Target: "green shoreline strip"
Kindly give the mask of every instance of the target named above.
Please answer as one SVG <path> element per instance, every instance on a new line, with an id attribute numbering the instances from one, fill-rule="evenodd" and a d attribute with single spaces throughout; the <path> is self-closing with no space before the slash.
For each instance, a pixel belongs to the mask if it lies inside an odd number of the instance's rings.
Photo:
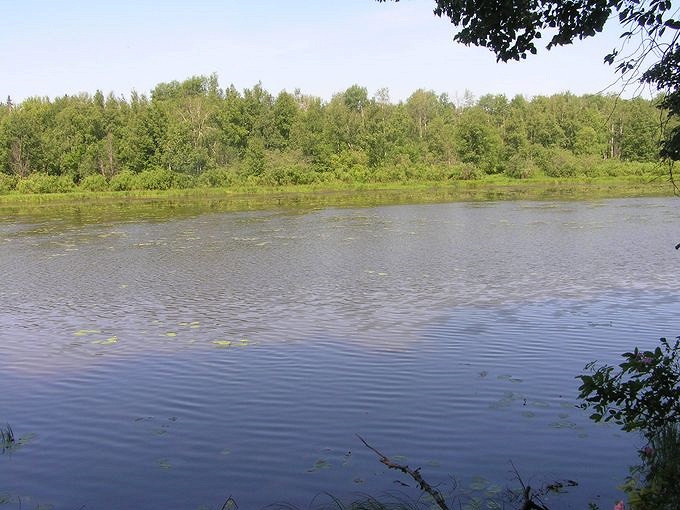
<path id="1" fill-rule="evenodd" d="M 221 200 L 244 203 L 257 202 L 278 204 L 279 200 L 292 201 L 319 200 L 333 202 L 337 199 L 340 205 L 356 196 L 359 204 L 367 197 L 385 195 L 397 199 L 401 196 L 413 195 L 419 201 L 462 200 L 545 199 L 568 199 L 607 198 L 633 196 L 673 196 L 673 187 L 666 176 L 656 176 L 648 175 L 607 178 L 537 179 L 520 180 L 508 178 L 494 178 L 478 180 L 448 182 L 412 182 L 345 184 L 294 185 L 277 187 L 249 186 L 226 188 L 201 188 L 158 190 L 114 191 L 97 192 L 79 191 L 64 193 L 24 194 L 13 192 L 0 196 L 0 208 L 25 205 L 76 204 L 80 205 L 119 204 L 181 200 L 190 200 L 195 202 Z"/>

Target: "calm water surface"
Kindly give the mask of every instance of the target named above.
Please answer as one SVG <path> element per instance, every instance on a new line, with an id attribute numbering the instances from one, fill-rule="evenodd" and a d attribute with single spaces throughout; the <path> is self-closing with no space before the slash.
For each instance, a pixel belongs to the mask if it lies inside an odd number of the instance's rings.
<path id="1" fill-rule="evenodd" d="M 356 432 L 387 454 L 422 470 L 427 479 L 447 492 L 455 484 L 464 504 L 476 495 L 514 484 L 510 459 L 533 486 L 556 479 L 576 479 L 581 485 L 551 503 L 556 508 L 584 508 L 589 500 L 609 507 L 641 441 L 614 428 L 593 424 L 575 407 L 578 382 L 573 378 L 593 358 L 611 362 L 633 345 L 652 346 L 658 337 L 678 335 L 680 255 L 672 248 L 680 239 L 678 199 L 650 198 L 584 202 L 502 202 L 384 206 L 371 208 L 197 213 L 180 217 L 86 221 L 77 214 L 61 213 L 53 218 L 8 217 L 0 220 L 0 419 L 29 441 L 11 454 L 0 455 L 0 499 L 10 507 L 48 505 L 58 509 L 219 508 L 230 494 L 243 510 L 283 501 L 305 508 L 325 490 L 341 498 L 399 492 L 417 498 L 412 482 L 386 470 L 355 436 Z"/>

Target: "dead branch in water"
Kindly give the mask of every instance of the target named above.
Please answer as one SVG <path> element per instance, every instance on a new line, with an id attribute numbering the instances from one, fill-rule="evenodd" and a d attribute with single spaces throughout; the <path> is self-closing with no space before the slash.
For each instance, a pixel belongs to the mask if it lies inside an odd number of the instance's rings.
<path id="1" fill-rule="evenodd" d="M 377 454 L 380 458 L 380 462 L 387 466 L 388 468 L 398 470 L 408 475 L 418 483 L 421 490 L 429 494 L 437 504 L 441 510 L 449 510 L 449 509 L 442 494 L 438 490 L 434 488 L 426 481 L 425 481 L 420 473 L 420 467 L 414 470 L 409 468 L 407 465 L 402 465 L 394 462 L 375 448 L 370 445 L 358 434 L 356 434 L 365 446 Z"/>
<path id="2" fill-rule="evenodd" d="M 534 497 L 531 493 L 531 486 L 525 485 L 518 471 L 512 461 L 510 462 L 517 479 L 521 485 L 523 490 L 522 493 L 522 497 L 523 501 L 520 510 L 550 510 L 545 506 L 541 502 L 537 503 L 534 501 Z"/>

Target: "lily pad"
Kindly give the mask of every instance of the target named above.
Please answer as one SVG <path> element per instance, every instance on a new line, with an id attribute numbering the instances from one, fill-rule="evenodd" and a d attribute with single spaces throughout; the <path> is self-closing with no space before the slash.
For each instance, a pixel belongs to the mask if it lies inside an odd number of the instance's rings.
<path id="1" fill-rule="evenodd" d="M 486 489 L 490 484 L 489 480 L 483 477 L 479 476 L 474 476 L 470 484 L 470 489 L 477 491 L 482 491 Z"/>
<path id="2" fill-rule="evenodd" d="M 100 340 L 96 340 L 92 342 L 93 344 L 104 345 L 112 345 L 118 343 L 118 339 L 117 336 L 113 336 L 106 339 Z"/>
<path id="3" fill-rule="evenodd" d="M 176 337 L 177 335 L 177 333 L 175 332 L 167 332 L 166 331 L 165 336 L 170 337 Z"/>
<path id="4" fill-rule="evenodd" d="M 74 336 L 85 336 L 91 334 L 98 334 L 102 332 L 100 330 L 88 329 L 82 329 L 73 333 Z"/>
<path id="5" fill-rule="evenodd" d="M 552 428 L 559 429 L 574 429 L 578 426 L 574 423 L 569 421 L 563 420 L 562 421 L 554 422 L 549 424 L 548 426 Z"/>
<path id="6" fill-rule="evenodd" d="M 320 458 L 316 461 L 313 467 L 307 470 L 307 472 L 315 472 L 323 469 L 327 469 L 331 467 L 331 464 L 325 459 Z"/>
<path id="7" fill-rule="evenodd" d="M 214 340 L 212 343 L 218 347 L 223 348 L 224 348 L 228 347 L 232 345 L 232 342 L 227 340 Z"/>
<path id="8" fill-rule="evenodd" d="M 172 464 L 170 463 L 168 459 L 159 459 L 158 462 L 158 467 L 162 469 L 170 469 L 172 468 Z"/>

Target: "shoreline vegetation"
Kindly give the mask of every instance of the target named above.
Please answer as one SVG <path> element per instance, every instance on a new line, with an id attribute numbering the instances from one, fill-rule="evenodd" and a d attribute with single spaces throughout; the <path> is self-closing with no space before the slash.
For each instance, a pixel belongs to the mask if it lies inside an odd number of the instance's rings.
<path id="1" fill-rule="evenodd" d="M 239 92 L 233 86 L 221 88 L 215 75 L 157 84 L 148 96 L 132 92 L 129 97 L 86 93 L 55 98 L 28 98 L 16 105 L 9 96 L 0 106 L 0 204 L 42 204 L 73 201 L 200 200 L 219 200 L 248 195 L 260 198 L 276 195 L 363 192 L 417 194 L 447 195 L 449 200 L 671 194 L 674 188 L 666 182 L 670 170 L 659 157 L 660 142 L 675 123 L 657 108 L 663 98 L 625 100 L 612 95 L 575 95 L 567 93 L 529 98 L 487 94 L 476 99 L 469 91 L 460 99 L 420 88 L 404 101 L 392 102 L 387 88 L 370 95 L 367 89 L 356 84 L 326 100 L 297 91 L 271 94 L 259 84 Z"/>
<path id="2" fill-rule="evenodd" d="M 99 190 L 91 191 L 75 185 L 59 192 L 21 192 L 14 190 L 0 194 L 0 211 L 10 212 L 18 207 L 81 206 L 102 207 L 118 205 L 171 204 L 203 205 L 227 210 L 258 209 L 276 206 L 346 206 L 385 205 L 395 203 L 433 203 L 455 201 L 594 199 L 651 196 L 673 196 L 674 188 L 664 173 L 612 177 L 549 178 L 541 177 L 521 180 L 500 176 L 489 176 L 481 179 L 462 181 L 418 181 L 353 183 L 337 182 L 275 186 L 247 183 L 225 187 L 172 187 L 165 189 L 132 189 L 124 191 Z"/>

